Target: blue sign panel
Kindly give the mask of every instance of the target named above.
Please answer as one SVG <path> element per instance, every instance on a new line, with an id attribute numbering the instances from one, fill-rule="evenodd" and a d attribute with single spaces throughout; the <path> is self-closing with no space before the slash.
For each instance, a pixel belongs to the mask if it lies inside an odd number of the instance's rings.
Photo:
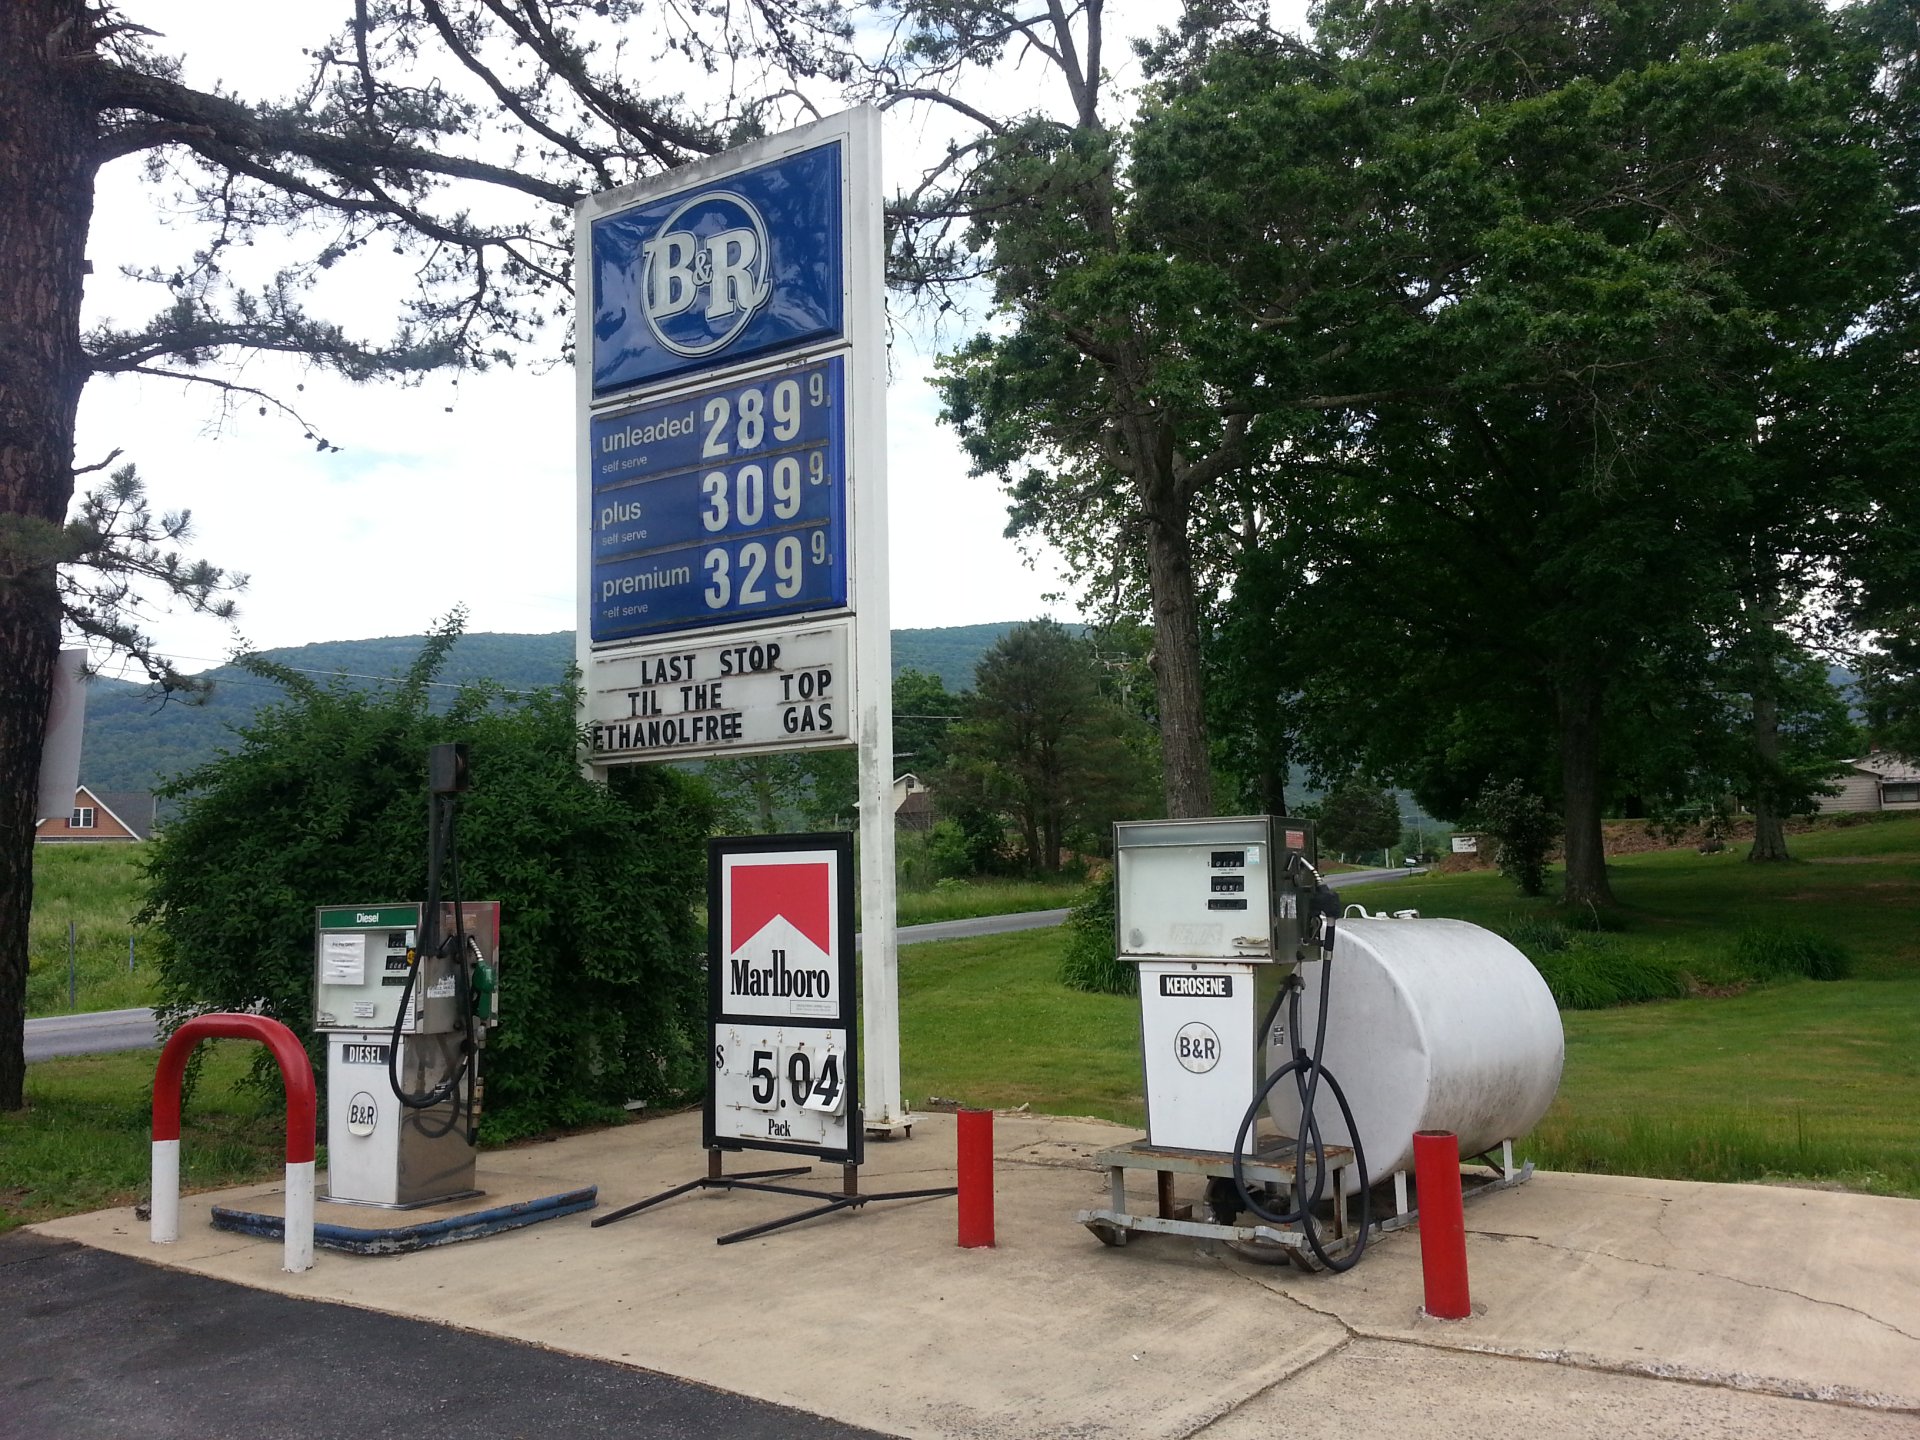
<path id="1" fill-rule="evenodd" d="M 596 643 L 844 607 L 846 600 L 846 462 L 844 362 L 837 356 L 817 364 L 706 389 L 673 400 L 594 417 L 590 424 L 592 495 L 590 526 L 591 641 Z"/>
<path id="2" fill-rule="evenodd" d="M 591 223 L 593 389 L 596 396 L 610 395 L 699 370 L 779 353 L 797 346 L 839 337 L 842 330 L 841 150 L 832 143 L 704 185 L 683 190 Z"/>

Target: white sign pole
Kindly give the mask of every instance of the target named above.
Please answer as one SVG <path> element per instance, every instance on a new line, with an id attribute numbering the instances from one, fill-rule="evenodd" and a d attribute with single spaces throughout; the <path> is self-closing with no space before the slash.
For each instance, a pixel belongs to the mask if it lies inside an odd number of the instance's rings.
<path id="1" fill-rule="evenodd" d="M 608 766 L 674 758 L 858 745 L 864 1126 L 872 1134 L 910 1133 L 899 1068 L 888 564 L 883 195 L 878 111 L 863 107 L 583 202 L 576 212 L 576 279 L 580 321 L 576 431 L 580 594 L 577 650 L 593 743 L 584 765 L 598 779 Z M 805 522 L 810 540 L 760 527 L 765 514 L 742 500 L 798 424 L 816 483 L 832 478 L 842 444 L 850 574 L 831 568 L 839 534 L 817 515 Z M 827 147 L 840 143 L 838 247 L 831 223 L 807 209 L 806 196 L 830 194 L 822 180 L 767 179 L 772 171 L 825 176 Z M 845 436 L 822 405 L 837 392 L 844 357 Z M 840 264 L 839 314 L 824 302 L 834 260 Z M 852 625 L 851 687 L 840 676 L 845 626 Z M 741 645 L 763 650 L 766 661 L 738 659 Z M 605 484 L 608 503 L 595 510 L 595 484 Z"/>
<path id="2" fill-rule="evenodd" d="M 884 263 L 884 220 L 878 111 L 864 107 L 851 114 L 849 250 L 854 262 L 848 302 L 848 331 L 855 347 L 854 370 L 859 377 L 852 438 L 857 544 L 855 574 L 859 619 L 855 637 L 859 703 L 856 718 L 858 744 L 863 1028 L 862 1093 L 867 1131 L 893 1133 L 911 1127 L 901 1092 L 895 877 L 895 835 L 892 795 L 894 755 L 891 704 L 891 652 L 888 557 L 885 315 L 882 308 L 883 276 L 870 268 Z"/>

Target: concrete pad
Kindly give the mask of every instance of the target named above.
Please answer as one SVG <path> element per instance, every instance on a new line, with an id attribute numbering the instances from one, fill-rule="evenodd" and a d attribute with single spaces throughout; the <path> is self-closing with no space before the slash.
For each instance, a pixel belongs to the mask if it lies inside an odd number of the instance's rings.
<path id="1" fill-rule="evenodd" d="M 1491 1194 L 1467 1206 L 1468 1265 L 1475 1316 L 1460 1322 L 1435 1321 L 1420 1314 L 1421 1276 L 1417 1233 L 1391 1235 L 1351 1273 L 1304 1285 L 1246 1267 L 1251 1277 L 1336 1317 L 1360 1335 L 1514 1356 L 1873 1406 L 1920 1409 L 1920 1202 L 1782 1187 L 1721 1185 L 1591 1175 L 1541 1174 L 1518 1188 Z"/>
<path id="2" fill-rule="evenodd" d="M 952 1199 L 879 1204 L 721 1248 L 716 1235 L 806 1208 L 801 1199 L 744 1192 L 691 1194 L 597 1231 L 584 1213 L 481 1242 L 394 1258 L 323 1255 L 310 1273 L 282 1275 L 278 1246 L 214 1232 L 205 1223 L 212 1203 L 238 1204 L 277 1186 L 185 1198 L 181 1243 L 154 1247 L 127 1209 L 50 1222 L 40 1232 L 286 1294 L 332 1299 L 663 1372 L 901 1435 L 949 1437 L 1236 1436 L 1253 1423 L 1301 1425 L 1291 1396 L 1350 1407 L 1417 1361 L 1438 1388 L 1408 1412 L 1430 1421 L 1437 1406 L 1477 1424 L 1496 1393 L 1560 1395 L 1643 1409 L 1643 1434 L 1697 1411 L 1756 1429 L 1782 1403 L 1784 1433 L 1872 1435 L 1881 1410 L 1912 1431 L 1920 1397 L 1920 1203 L 1808 1191 L 1550 1175 L 1468 1205 L 1475 1318 L 1450 1324 L 1421 1318 L 1418 1239 L 1407 1231 L 1379 1240 L 1358 1270 L 1341 1277 L 1256 1266 L 1193 1241 L 1152 1236 L 1109 1250 L 1071 1220 L 1074 1210 L 1105 1204 L 1106 1178 L 1090 1157 L 1138 1133 L 1095 1121 L 1004 1114 L 996 1117 L 998 1248 L 959 1251 Z M 603 1213 L 705 1173 L 695 1114 L 483 1155 L 483 1187 L 599 1185 Z M 870 1192 L 952 1183 L 954 1118 L 923 1115 L 911 1140 L 870 1144 L 861 1187 Z M 784 1156 L 729 1155 L 729 1170 L 772 1168 Z M 838 1191 L 838 1167 L 818 1168 L 818 1189 Z M 1151 1175 L 1140 1174 L 1136 1205 L 1152 1207 Z M 1773 1401 L 1768 1395 L 1820 1397 L 1843 1404 Z"/>
<path id="3" fill-rule="evenodd" d="M 1915 1434 L 1914 1417 L 1520 1360 L 1431 1350 L 1417 1345 L 1360 1340 L 1197 1433 L 1196 1440 L 1271 1440 L 1275 1436 L 1434 1435 L 1437 1406 L 1458 1421 L 1452 1433 L 1553 1436 L 1558 1440 L 1744 1440 L 1756 1436 L 1792 1437 L 1796 1440 L 1890 1440 Z"/>

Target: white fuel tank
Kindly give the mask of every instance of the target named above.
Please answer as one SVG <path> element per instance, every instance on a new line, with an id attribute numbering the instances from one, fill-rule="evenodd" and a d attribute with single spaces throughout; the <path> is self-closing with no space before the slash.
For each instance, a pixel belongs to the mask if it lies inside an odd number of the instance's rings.
<path id="1" fill-rule="evenodd" d="M 1527 1132 L 1548 1109 L 1556 1092 L 1564 1060 L 1564 1032 L 1551 993 L 1532 963 L 1506 939 L 1471 923 L 1444 919 L 1341 919 L 1332 960 L 1304 964 L 1299 1014 L 1309 1052 L 1313 1048 L 1321 985 L 1330 975 L 1331 989 L 1323 1062 L 1345 1091 L 1364 1147 L 1368 1170 L 1376 1182 L 1412 1167 L 1412 1136 L 1418 1130 L 1455 1131 L 1464 1158 Z M 1314 1105 L 1323 1139 L 1330 1144 L 1351 1144 L 1339 1107 L 1323 1081 Z M 1269 1110 L 1283 1135 L 1298 1134 L 1300 1105 L 1291 1077 L 1274 1088 Z M 1292 1044 L 1284 1008 L 1267 1045 L 1268 1074 L 1290 1059 Z"/>

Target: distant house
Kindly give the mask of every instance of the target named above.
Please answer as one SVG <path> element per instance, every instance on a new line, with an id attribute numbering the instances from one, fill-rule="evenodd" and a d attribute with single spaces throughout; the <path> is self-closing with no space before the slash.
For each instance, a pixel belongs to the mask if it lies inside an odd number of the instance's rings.
<path id="1" fill-rule="evenodd" d="M 915 775 L 909 773 L 896 778 L 893 783 L 893 808 L 897 830 L 926 831 L 932 828 L 937 818 L 937 812 L 928 789 Z"/>
<path id="2" fill-rule="evenodd" d="M 153 833 L 156 811 L 155 797 L 149 792 L 96 791 L 82 784 L 76 791 L 72 810 L 66 818 L 52 817 L 39 823 L 35 837 L 37 843 L 104 842 L 131 842 L 149 839 Z"/>
<path id="3" fill-rule="evenodd" d="M 1844 768 L 1830 779 L 1841 788 L 1838 794 L 1818 798 L 1819 813 L 1833 813 L 1920 810 L 1920 765 L 1885 754 L 1875 753 L 1860 759 L 1846 762 Z"/>

